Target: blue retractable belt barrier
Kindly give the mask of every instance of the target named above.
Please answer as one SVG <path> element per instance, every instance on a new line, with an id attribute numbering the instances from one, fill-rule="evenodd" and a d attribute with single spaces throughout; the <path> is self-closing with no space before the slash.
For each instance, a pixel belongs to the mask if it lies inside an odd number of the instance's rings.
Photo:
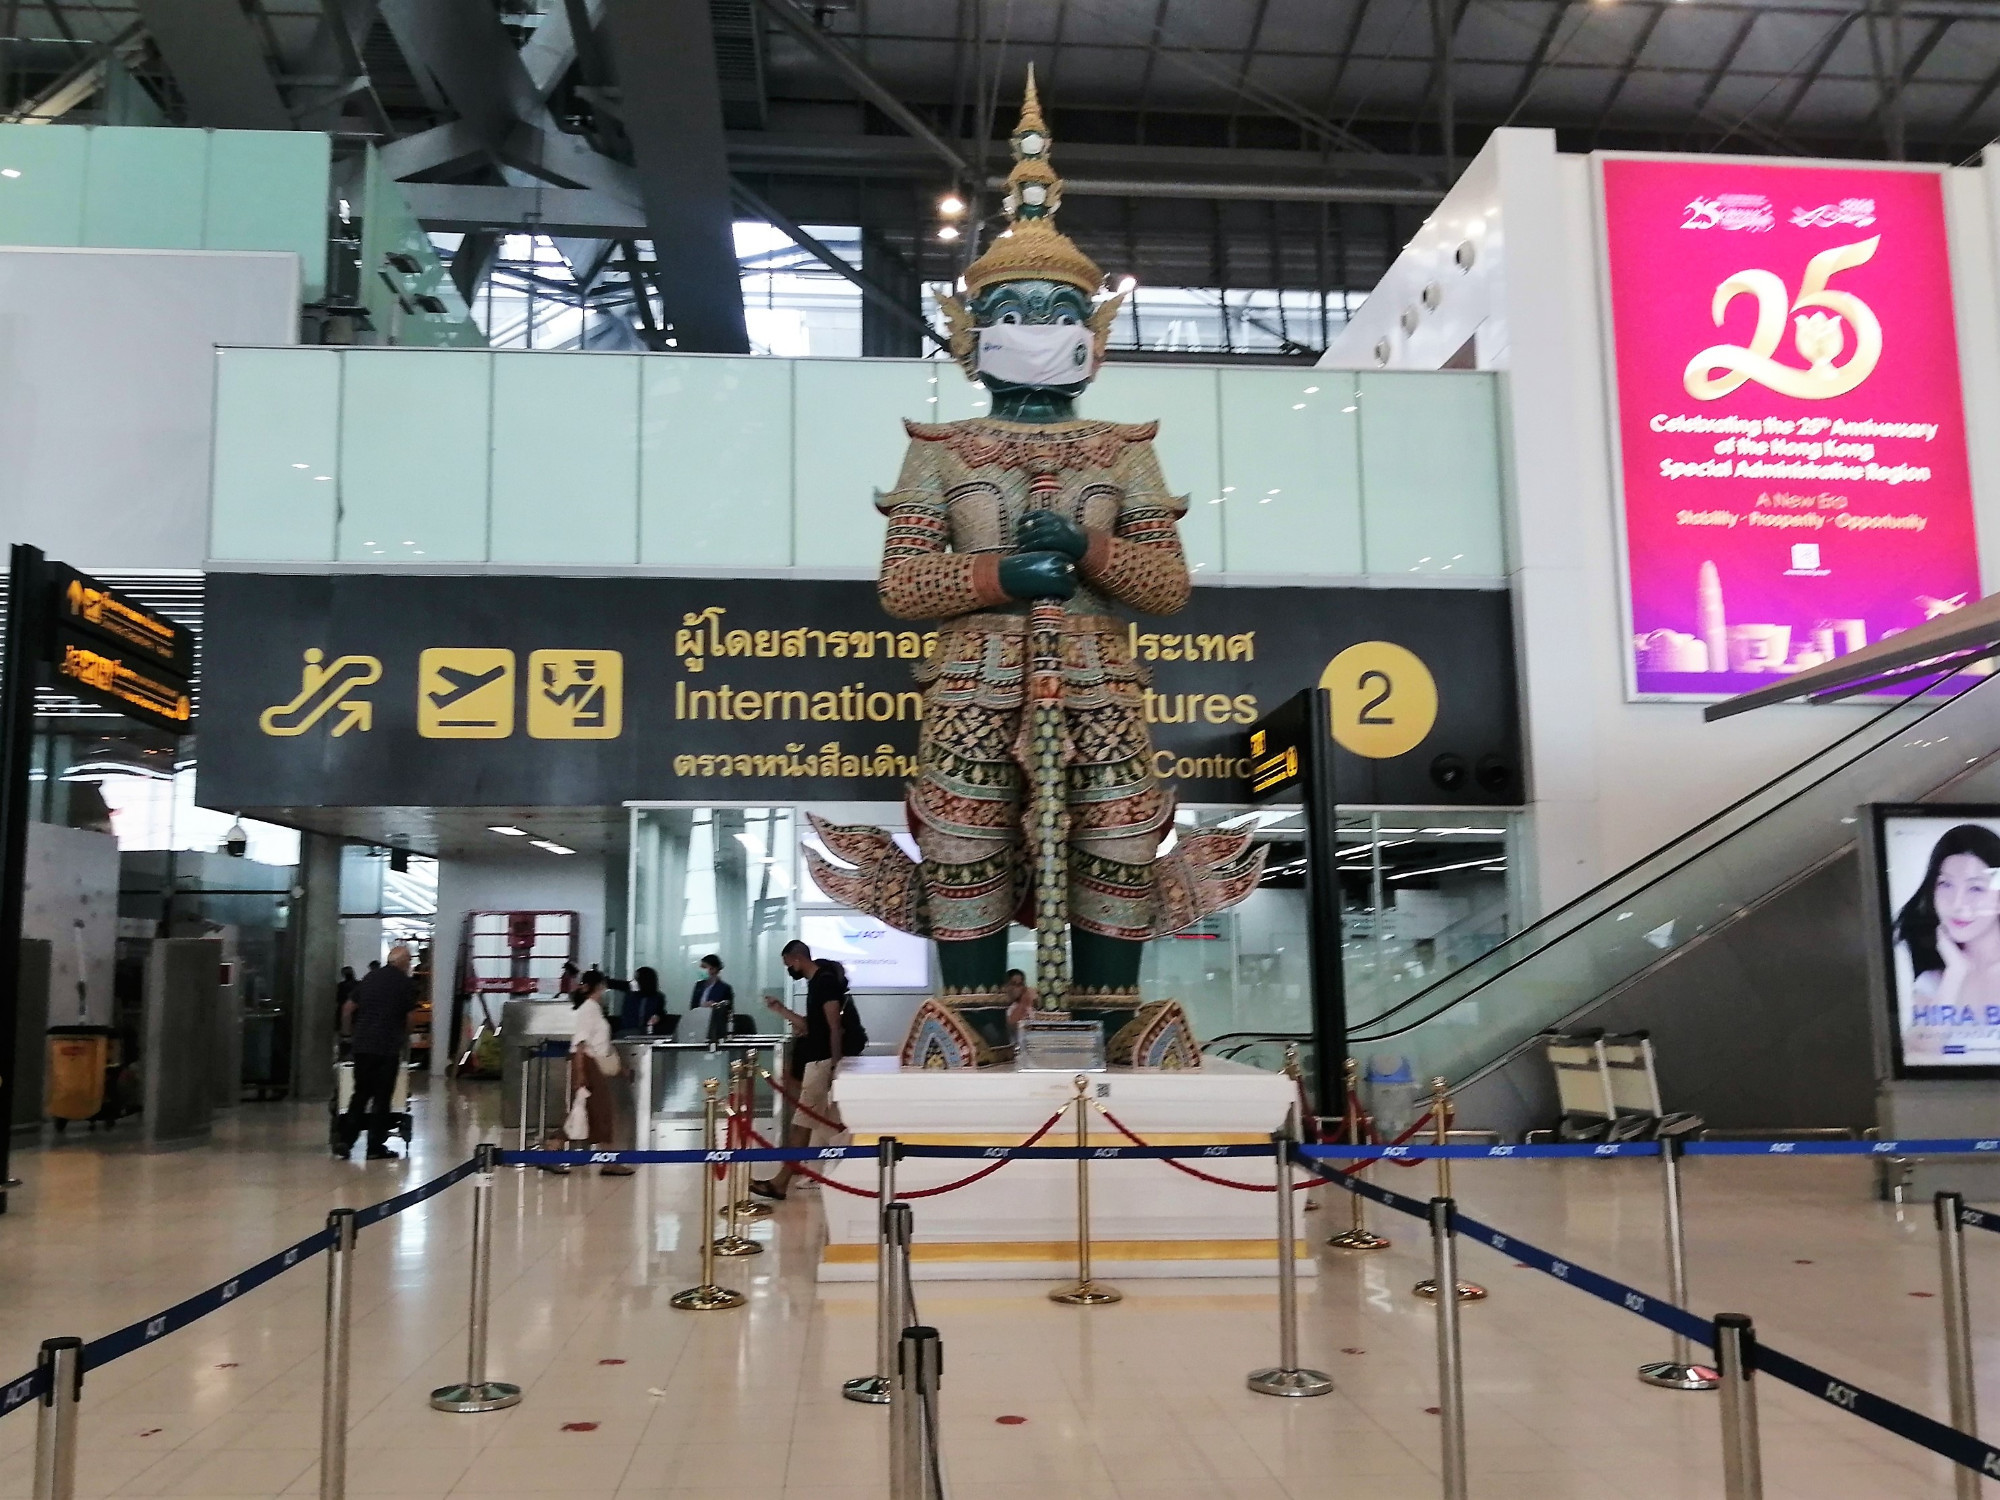
<path id="1" fill-rule="evenodd" d="M 0 1388 L 0 1417 L 45 1395 L 47 1391 L 47 1371 L 39 1367 Z"/>
<path id="2" fill-rule="evenodd" d="M 84 1344 L 81 1367 L 87 1373 L 216 1311 L 244 1293 L 269 1281 L 329 1248 L 333 1242 L 332 1231 L 322 1230 L 250 1268 L 158 1314 Z"/>
<path id="3" fill-rule="evenodd" d="M 2000 1138 L 1944 1138 L 1867 1141 L 1692 1141 L 1684 1147 L 1685 1155 L 1737 1156 L 1741 1155 L 1852 1156 L 1891 1156 L 2000 1154 Z"/>
<path id="4" fill-rule="evenodd" d="M 1753 1368 L 1987 1477 L 2000 1478 L 2000 1448 L 1829 1374 L 1757 1340 L 1753 1347 Z M 1705 1347 L 1713 1347 L 1713 1325 L 1691 1313 L 1495 1229 L 1456 1211 L 1451 1222 L 1459 1232 L 1554 1278 L 1633 1313 Z M 1321 1172 L 1329 1180 L 1410 1216 L 1428 1219 L 1428 1203 L 1379 1188 L 1359 1178 Z M 2000 1232 L 2000 1215 L 1962 1208 L 1961 1222 Z M 1849 1143 L 1827 1143 L 1850 1147 L 1909 1143 Z M 1314 1154 L 1314 1148 L 1300 1148 L 1298 1155 Z"/>
<path id="5" fill-rule="evenodd" d="M 81 1369 L 88 1373 L 192 1323 L 333 1247 L 334 1231 L 325 1228 L 224 1281 L 159 1313 L 84 1344 L 81 1357 Z M 475 1157 L 415 1189 L 357 1211 L 356 1228 L 380 1222 L 450 1188 L 477 1169 Z M 0 1388 L 0 1418 L 46 1394 L 47 1373 L 39 1368 Z"/>
<path id="6" fill-rule="evenodd" d="M 357 1211 L 355 1221 L 357 1230 L 379 1222 L 408 1209 L 453 1186 L 477 1170 L 477 1158 L 471 1158 L 441 1176 L 410 1191 Z"/>
<path id="7" fill-rule="evenodd" d="M 2000 1232 L 2000 1215 L 1968 1207 L 1961 1205 L 1959 1212 L 1960 1223 L 1965 1226 L 1978 1228 L 1994 1232 Z"/>
<path id="8" fill-rule="evenodd" d="M 2000 1449 L 1915 1411 L 1842 1380 L 1757 1341 L 1754 1352 L 1753 1368 L 1983 1475 L 2000 1478 Z"/>

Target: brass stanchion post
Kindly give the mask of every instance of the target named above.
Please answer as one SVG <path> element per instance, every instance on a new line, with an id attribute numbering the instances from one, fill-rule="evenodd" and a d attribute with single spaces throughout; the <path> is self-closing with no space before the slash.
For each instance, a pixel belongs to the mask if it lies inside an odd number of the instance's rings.
<path id="1" fill-rule="evenodd" d="M 743 1058 L 742 1117 L 745 1127 L 741 1134 L 745 1145 L 749 1145 L 749 1130 L 755 1123 L 757 1081 L 761 1071 L 757 1063 L 758 1051 L 753 1047 Z M 774 1207 L 750 1195 L 748 1188 L 751 1170 L 749 1162 L 740 1163 L 741 1172 L 734 1195 L 739 1221 L 754 1221 L 767 1219 L 775 1213 Z M 782 1140 L 782 1136 L 774 1133 L 773 1140 Z"/>
<path id="2" fill-rule="evenodd" d="M 1122 1293 L 1115 1288 L 1093 1280 L 1091 1265 L 1088 1148 L 1089 1081 L 1084 1074 L 1075 1076 L 1076 1145 L 1080 1153 L 1076 1165 L 1077 1219 L 1077 1278 L 1074 1284 L 1049 1292 L 1050 1300 L 1073 1306 L 1094 1306 L 1122 1301 Z"/>
<path id="3" fill-rule="evenodd" d="M 1358 1192 L 1348 1192 L 1351 1209 L 1351 1227 L 1333 1236 L 1326 1242 L 1330 1247 L 1356 1251 L 1370 1251 L 1388 1248 L 1392 1241 L 1369 1231 L 1366 1221 L 1366 1199 Z M 1344 1062 L 1344 1085 L 1346 1096 L 1343 1116 L 1345 1144 L 1361 1145 L 1361 1118 L 1358 1099 L 1358 1064 L 1352 1057 Z M 1366 1168 L 1357 1164 L 1352 1170 L 1357 1178 L 1365 1175 Z"/>
<path id="4" fill-rule="evenodd" d="M 1433 1143 L 1440 1147 L 1449 1145 L 1450 1126 L 1453 1108 L 1446 1079 L 1435 1076 L 1432 1080 L 1431 1110 L 1433 1125 Z M 1437 1180 L 1436 1198 L 1452 1199 L 1450 1160 L 1441 1156 L 1435 1159 Z M 1456 1279 L 1454 1284 L 1457 1301 L 1464 1302 L 1482 1300 L 1489 1295 L 1484 1286 Z M 1426 1278 L 1415 1285 L 1413 1291 L 1416 1296 L 1428 1300 L 1438 1296 L 1438 1282 L 1433 1278 Z"/>
<path id="5" fill-rule="evenodd" d="M 1286 1043 L 1282 1072 L 1292 1081 L 1299 1104 L 1300 1118 L 1300 1139 L 1310 1143 L 1318 1143 L 1317 1118 L 1307 1106 L 1298 1047 L 1296 1043 Z M 1303 1191 L 1303 1212 L 1319 1211 L 1323 1206 L 1317 1196 L 1317 1187 Z"/>
<path id="6" fill-rule="evenodd" d="M 747 1299 L 742 1292 L 717 1286 L 714 1280 L 715 1241 L 709 1228 L 715 1217 L 715 1175 L 711 1163 L 704 1161 L 700 1166 L 702 1181 L 702 1202 L 698 1223 L 702 1247 L 702 1283 L 675 1294 L 669 1304 L 677 1310 L 722 1310 L 743 1306 Z M 704 1079 L 704 1151 L 717 1150 L 718 1098 L 718 1080 Z"/>
<path id="7" fill-rule="evenodd" d="M 732 1160 L 725 1175 L 724 1186 L 727 1201 L 722 1213 L 726 1221 L 726 1233 L 712 1239 L 713 1252 L 718 1255 L 733 1257 L 761 1254 L 763 1246 L 740 1233 L 740 1198 L 748 1193 L 744 1180 L 745 1164 Z M 730 1094 L 727 1110 L 729 1120 L 728 1143 L 733 1150 L 747 1144 L 747 1132 L 744 1128 L 742 1077 L 745 1065 L 739 1059 L 729 1064 Z M 707 1222 L 713 1224 L 713 1212 L 706 1215 Z"/>

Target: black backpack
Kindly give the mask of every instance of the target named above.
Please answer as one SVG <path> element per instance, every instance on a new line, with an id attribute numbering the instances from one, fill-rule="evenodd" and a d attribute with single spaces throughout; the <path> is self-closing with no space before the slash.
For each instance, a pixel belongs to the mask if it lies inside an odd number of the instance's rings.
<path id="1" fill-rule="evenodd" d="M 841 1005 L 842 1035 L 841 1052 L 843 1057 L 859 1056 L 869 1044 L 868 1033 L 860 1018 L 847 984 L 844 968 L 831 961 L 822 961 L 823 966 L 836 968 L 842 984 Z"/>

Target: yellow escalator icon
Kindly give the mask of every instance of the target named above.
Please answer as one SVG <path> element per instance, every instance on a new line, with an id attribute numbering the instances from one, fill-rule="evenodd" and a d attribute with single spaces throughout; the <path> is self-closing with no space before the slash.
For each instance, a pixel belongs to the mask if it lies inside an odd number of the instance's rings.
<path id="1" fill-rule="evenodd" d="M 260 714 L 258 723 L 264 734 L 276 737 L 299 737 L 337 707 L 343 712 L 331 729 L 331 737 L 339 737 L 351 729 L 367 732 L 372 729 L 372 701 L 347 696 L 353 691 L 381 680 L 382 661 L 370 655 L 345 655 L 323 665 L 324 653 L 316 647 L 304 651 L 300 693 L 289 702 L 270 706 Z"/>

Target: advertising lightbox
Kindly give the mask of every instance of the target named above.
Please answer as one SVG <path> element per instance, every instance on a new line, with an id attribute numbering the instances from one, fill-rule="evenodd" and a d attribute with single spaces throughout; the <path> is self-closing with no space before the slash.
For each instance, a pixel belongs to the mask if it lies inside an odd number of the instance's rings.
<path id="1" fill-rule="evenodd" d="M 1626 576 L 1628 686 L 1635 696 L 1712 699 L 1753 689 L 1952 611 L 1980 594 L 1941 176 L 1937 171 L 1608 156 L 1599 159 Z"/>
<path id="2" fill-rule="evenodd" d="M 1891 1014 L 1892 1061 L 1896 1077 L 2000 1077 L 2000 806 L 1932 805 L 1873 807 L 1881 905 L 1885 920 L 1881 943 Z"/>

